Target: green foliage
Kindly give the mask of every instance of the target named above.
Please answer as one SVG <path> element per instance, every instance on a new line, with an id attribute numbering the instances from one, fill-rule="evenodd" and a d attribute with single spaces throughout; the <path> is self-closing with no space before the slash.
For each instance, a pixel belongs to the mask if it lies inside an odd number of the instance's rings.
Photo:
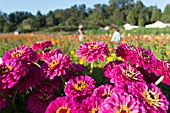
<path id="1" fill-rule="evenodd" d="M 161 17 L 161 21 L 165 22 L 166 23 L 170 23 L 170 4 L 169 4 L 167 5 L 166 5 L 165 9 Z"/>

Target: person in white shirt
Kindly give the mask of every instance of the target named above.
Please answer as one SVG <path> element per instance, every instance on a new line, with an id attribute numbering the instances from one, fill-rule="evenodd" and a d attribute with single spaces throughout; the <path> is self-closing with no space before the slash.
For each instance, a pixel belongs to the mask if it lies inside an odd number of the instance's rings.
<path id="1" fill-rule="evenodd" d="M 82 42 L 84 37 L 85 37 L 85 34 L 83 28 L 83 24 L 81 23 L 80 22 L 78 31 L 79 35 L 79 41 Z"/>
<path id="2" fill-rule="evenodd" d="M 114 42 L 114 45 L 117 47 L 120 43 L 122 38 L 121 37 L 120 32 L 119 34 L 119 29 L 117 28 L 113 28 L 114 32 L 112 36 L 111 42 Z"/>

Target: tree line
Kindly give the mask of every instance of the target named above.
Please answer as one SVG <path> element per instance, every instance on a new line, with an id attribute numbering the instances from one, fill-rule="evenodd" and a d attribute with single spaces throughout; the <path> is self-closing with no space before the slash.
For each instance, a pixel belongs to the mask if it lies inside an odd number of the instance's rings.
<path id="1" fill-rule="evenodd" d="M 114 24 L 120 26 L 126 23 L 130 23 L 130 24 L 142 26 L 155 22 L 159 20 L 166 23 L 170 23 L 170 4 L 167 4 L 163 12 L 156 6 L 152 6 L 146 7 L 140 0 L 135 3 L 133 0 L 109 0 L 109 5 L 103 4 L 96 4 L 95 3 L 94 8 L 89 8 L 84 4 L 71 6 L 70 8 L 64 9 L 57 9 L 53 11 L 50 11 L 45 15 L 39 11 L 38 10 L 36 15 L 31 14 L 33 13 L 22 11 L 18 11 L 7 14 L 0 11 L 0 32 L 3 33 L 12 32 L 16 30 L 33 31 L 38 31 L 49 27 L 54 27 L 58 28 L 63 27 L 63 26 L 67 28 L 68 27 L 74 26 L 74 29 L 81 21 L 87 27 L 91 28 L 96 27 L 105 27 L 103 26 Z"/>

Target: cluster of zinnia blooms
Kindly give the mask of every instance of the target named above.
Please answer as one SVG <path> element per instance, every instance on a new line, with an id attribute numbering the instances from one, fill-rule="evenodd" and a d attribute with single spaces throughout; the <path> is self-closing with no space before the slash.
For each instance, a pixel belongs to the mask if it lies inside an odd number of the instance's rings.
<path id="1" fill-rule="evenodd" d="M 30 48 L 24 45 L 13 49 L 5 53 L 2 59 L 2 63 L 0 65 L 0 110 L 5 107 L 14 107 L 12 103 L 13 99 L 15 103 L 16 104 L 20 104 L 16 102 L 22 100 L 24 101 L 20 102 L 23 103 L 27 101 L 24 100 L 29 100 L 25 104 L 28 106 L 24 108 L 27 108 L 30 112 L 35 113 L 40 113 L 40 112 L 44 113 L 47 107 L 52 100 L 55 100 L 56 96 L 55 92 L 60 89 L 59 88 L 60 84 L 61 86 L 61 76 L 66 79 L 66 78 L 69 79 L 69 75 L 71 74 L 72 78 L 75 73 L 77 74 L 85 69 L 84 66 L 72 62 L 69 57 L 65 54 L 59 49 L 51 50 L 52 45 L 51 41 L 44 41 L 42 42 L 38 42 L 33 44 L 32 47 L 34 48 Z M 21 96 L 18 97 L 18 95 L 24 95 L 21 97 L 28 97 L 24 99 L 19 99 Z M 61 95 L 63 94 L 58 94 Z M 16 105 L 19 106 L 21 105 Z"/>
<path id="2" fill-rule="evenodd" d="M 126 44 L 121 44 L 116 51 L 117 56 L 123 58 L 125 63 L 128 63 L 134 67 L 136 67 L 144 76 L 144 78 L 146 81 L 151 80 L 153 82 L 155 79 L 156 81 L 156 76 L 164 76 L 163 83 L 169 85 L 170 87 L 170 63 L 169 63 L 164 60 L 160 60 L 156 59 L 156 58 L 151 51 L 141 47 L 137 47 Z"/>
<path id="3" fill-rule="evenodd" d="M 124 62 L 120 61 L 114 61 L 110 62 L 104 66 L 104 72 L 99 76 L 104 76 L 108 78 L 108 83 L 96 86 L 97 81 L 89 74 L 84 73 L 85 67 L 79 64 L 73 63 L 68 56 L 59 49 L 52 50 L 52 46 L 50 41 L 39 42 L 35 43 L 31 46 L 37 49 L 35 49 L 24 46 L 19 47 L 5 53 L 4 57 L 2 58 L 3 62 L 0 66 L 0 109 L 6 107 L 16 107 L 22 105 L 13 106 L 10 100 L 12 100 L 14 104 L 18 104 L 17 100 L 25 102 L 26 108 L 32 113 L 167 113 L 169 103 L 166 97 L 158 87 L 153 82 L 148 80 L 147 77 L 159 75 L 166 76 L 166 81 L 163 83 L 167 83 L 169 71 L 169 64 L 166 62 L 157 60 L 152 53 L 145 49 L 141 48 L 138 49 L 129 45 L 121 45 L 117 50 L 118 55 L 125 59 Z M 97 60 L 104 61 L 104 57 L 109 55 L 108 45 L 101 42 L 90 42 L 81 44 L 77 52 L 79 56 L 89 62 L 92 62 Z M 137 61 L 132 54 L 136 54 L 136 52 L 142 54 L 143 51 L 143 57 L 139 55 L 140 59 L 136 56 Z M 156 64 L 150 64 L 154 60 L 160 63 L 156 68 Z M 154 67 L 147 67 L 145 63 L 148 65 Z M 41 43 L 47 43 L 44 45 Z M 128 62 L 132 60 L 132 63 Z"/>
<path id="4" fill-rule="evenodd" d="M 103 84 L 99 86 L 95 86 L 96 81 L 89 75 L 82 75 L 70 78 L 66 84 L 64 89 L 65 97 L 64 95 L 51 102 L 46 111 L 46 113 L 166 113 L 168 109 L 169 103 L 166 97 L 161 90 L 161 89 L 154 84 L 155 80 L 148 80 L 147 77 L 154 76 L 156 79 L 156 72 L 150 67 L 145 66 L 147 65 L 152 66 L 158 73 L 162 73 L 161 68 L 163 64 L 156 68 L 156 64 L 151 63 L 155 61 L 158 61 L 150 51 L 142 48 L 138 48 L 125 44 L 120 46 L 116 51 L 118 55 L 125 59 L 125 62 L 116 60 L 117 61 L 112 61 L 105 65 L 103 74 L 107 77 L 109 82 L 107 84 Z M 77 53 L 81 58 L 85 58 L 87 62 L 92 62 L 98 59 L 102 61 L 101 57 L 108 54 L 107 49 L 107 45 L 99 43 L 102 45 L 106 45 L 101 49 L 98 42 L 88 42 L 90 43 L 85 43 L 80 46 Z M 140 53 L 140 55 L 134 57 L 135 53 Z M 163 73 L 168 74 L 167 71 Z"/>

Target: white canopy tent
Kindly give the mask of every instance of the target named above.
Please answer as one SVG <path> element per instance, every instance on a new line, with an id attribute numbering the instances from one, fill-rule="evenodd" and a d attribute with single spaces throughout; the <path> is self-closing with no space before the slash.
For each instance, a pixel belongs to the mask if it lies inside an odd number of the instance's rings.
<path id="1" fill-rule="evenodd" d="M 147 25 L 145 25 L 145 28 L 163 28 L 169 26 L 170 26 L 170 24 L 166 24 L 160 21 L 156 21 L 155 23 Z"/>
<path id="2" fill-rule="evenodd" d="M 127 23 L 124 25 L 125 30 L 129 30 L 140 27 L 138 26 L 131 25 Z"/>

